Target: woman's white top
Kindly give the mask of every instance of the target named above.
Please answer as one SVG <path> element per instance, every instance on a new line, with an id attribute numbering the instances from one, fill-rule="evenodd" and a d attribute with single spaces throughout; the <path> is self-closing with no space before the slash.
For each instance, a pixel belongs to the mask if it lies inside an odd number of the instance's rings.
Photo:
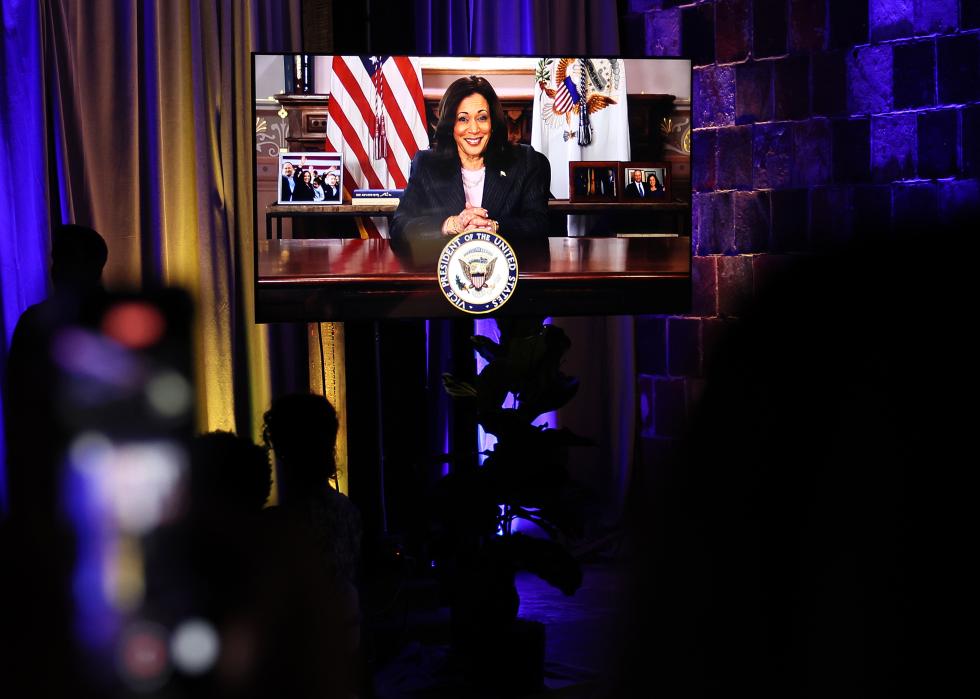
<path id="1" fill-rule="evenodd" d="M 475 170 L 461 169 L 463 185 L 467 204 L 473 207 L 481 207 L 483 190 L 484 187 L 486 167 Z"/>

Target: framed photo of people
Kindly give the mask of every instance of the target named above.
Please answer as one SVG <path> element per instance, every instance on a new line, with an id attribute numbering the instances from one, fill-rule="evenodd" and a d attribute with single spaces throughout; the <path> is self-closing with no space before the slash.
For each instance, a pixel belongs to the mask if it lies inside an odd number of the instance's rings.
<path id="1" fill-rule="evenodd" d="M 341 153 L 329 152 L 292 152 L 280 151 L 279 164 L 279 189 L 278 204 L 341 204 L 343 200 L 343 159 Z"/>
<path id="2" fill-rule="evenodd" d="M 667 162 L 626 162 L 621 164 L 621 192 L 620 201 L 632 203 L 655 202 L 663 202 L 670 201 L 671 163 Z"/>
<path id="3" fill-rule="evenodd" d="M 578 203 L 583 202 L 616 202 L 620 199 L 621 163 L 616 161 L 571 161 L 569 165 L 569 201 Z"/>

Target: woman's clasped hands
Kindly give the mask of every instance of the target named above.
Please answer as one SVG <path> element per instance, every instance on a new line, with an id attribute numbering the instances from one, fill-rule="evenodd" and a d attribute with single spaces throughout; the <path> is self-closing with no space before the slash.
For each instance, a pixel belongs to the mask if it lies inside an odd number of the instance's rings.
<path id="1" fill-rule="evenodd" d="M 473 206 L 467 203 L 466 207 L 457 215 L 448 217 L 444 223 L 442 230 L 443 235 L 448 236 L 456 235 L 468 229 L 477 228 L 482 228 L 496 232 L 497 226 L 497 222 L 489 218 L 489 215 L 486 209 Z"/>

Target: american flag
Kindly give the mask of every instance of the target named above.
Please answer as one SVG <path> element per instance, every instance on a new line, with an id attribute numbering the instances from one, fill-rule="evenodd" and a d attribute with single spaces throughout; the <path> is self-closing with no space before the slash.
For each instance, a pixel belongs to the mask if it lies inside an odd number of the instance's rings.
<path id="1" fill-rule="evenodd" d="M 404 188 L 407 183 L 411 160 L 417 151 L 429 147 L 422 88 L 419 58 L 400 56 L 332 56 L 331 64 L 326 150 L 340 152 L 344 155 L 344 187 L 348 197 L 355 188 Z M 361 237 L 377 237 L 386 235 L 385 219 L 365 219 L 361 228 Z"/>
<path id="2" fill-rule="evenodd" d="M 578 103 L 580 96 L 578 91 L 570 76 L 566 76 L 563 82 L 557 86 L 554 102 L 554 111 L 560 114 L 565 112 L 574 104 Z"/>

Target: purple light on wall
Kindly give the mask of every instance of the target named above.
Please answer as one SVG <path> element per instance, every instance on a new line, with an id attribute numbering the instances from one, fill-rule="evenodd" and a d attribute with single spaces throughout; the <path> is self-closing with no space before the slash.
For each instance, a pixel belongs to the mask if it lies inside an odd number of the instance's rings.
<path id="1" fill-rule="evenodd" d="M 502 0 L 490 2 L 483 0 L 469 0 L 469 42 L 473 53 L 525 54 L 533 52 L 535 4 L 527 0 Z M 488 27 L 493 27 L 495 31 L 487 32 Z"/>
<path id="2" fill-rule="evenodd" d="M 619 25 L 619 10 L 622 5 L 614 0 L 591 0 L 587 2 L 544 2 L 540 0 L 413 0 L 416 50 L 424 54 L 473 55 L 514 55 L 579 54 L 584 52 L 599 55 L 617 54 L 620 48 Z M 677 50 L 666 52 L 677 55 Z"/>
<path id="3" fill-rule="evenodd" d="M 450 435 L 451 429 L 448 411 L 449 399 L 441 387 L 433 388 L 439 384 L 436 378 L 445 369 L 439 361 L 445 357 L 449 350 L 445 340 L 445 333 L 440 332 L 432 324 L 440 321 L 425 320 L 426 363 L 425 374 L 432 383 L 429 387 L 430 396 L 435 396 L 429 409 L 433 433 L 430 433 L 430 438 L 435 440 L 434 446 L 439 449 L 439 453 L 447 455 L 450 451 Z M 445 459 L 440 465 L 440 476 L 444 477 L 448 475 L 450 471 L 449 459 Z"/>
<path id="4" fill-rule="evenodd" d="M 8 347 L 16 322 L 26 307 L 41 300 L 46 294 L 46 256 L 48 221 L 45 167 L 43 89 L 45 78 L 41 73 L 41 44 L 38 3 L 33 0 L 3 0 L 3 35 L 0 41 L 0 321 L 3 331 L 0 341 L 0 362 L 5 368 Z M 5 448 L 4 437 L 0 432 L 0 508 L 5 509 L 6 497 Z M 0 419 L 4 407 L 0 403 Z"/>
<path id="5" fill-rule="evenodd" d="M 416 46 L 420 53 L 458 55 L 470 54 L 469 40 L 472 26 L 469 9 L 471 0 L 415 0 L 416 32 Z"/>
<path id="6" fill-rule="evenodd" d="M 61 223 L 66 223 L 71 221 L 69 198 L 64 195 L 66 182 L 69 175 L 65 159 L 65 149 L 66 145 L 64 139 L 56 139 L 51 148 L 55 165 L 56 182 L 59 189 L 57 193 L 57 205 Z M 55 124 L 63 124 L 63 118 L 61 110 L 61 102 L 58 96 L 58 82 L 53 80 L 48 83 L 48 103 L 52 114 L 51 121 Z"/>
<path id="7" fill-rule="evenodd" d="M 150 238 L 143 247 L 142 271 L 145 279 L 158 279 L 162 273 L 163 265 L 162 256 L 163 246 L 161 202 L 158 195 L 161 191 L 161 156 L 159 139 L 154 136 L 160 132 L 160 120 L 163 114 L 161 106 L 154 103 L 159 94 L 159 82 L 157 70 L 157 42 L 160 32 L 156 26 L 145 26 L 140 39 L 146 69 L 141 72 L 141 100 L 145 106 L 142 114 L 147 123 L 139 130 L 141 155 L 140 162 L 140 179 L 147 186 L 141 187 L 141 209 L 144 213 L 141 222 L 142 234 Z M 144 13 L 146 25 L 155 22 L 156 11 L 148 11 Z"/>

